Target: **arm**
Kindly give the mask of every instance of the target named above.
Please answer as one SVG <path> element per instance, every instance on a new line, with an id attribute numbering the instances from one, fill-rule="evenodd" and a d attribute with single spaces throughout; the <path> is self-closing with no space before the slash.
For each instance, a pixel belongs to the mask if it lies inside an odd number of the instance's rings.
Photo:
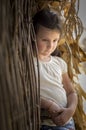
<path id="1" fill-rule="evenodd" d="M 41 108 L 43 108 L 47 110 L 48 110 L 50 106 L 51 106 L 53 102 L 52 101 L 45 98 L 41 97 L 41 101 L 40 102 Z"/>
<path id="2" fill-rule="evenodd" d="M 53 116 L 55 112 L 55 116 L 57 112 L 57 115 L 60 110 L 60 106 L 59 108 L 58 103 L 57 105 L 54 101 L 41 97 L 41 108 L 45 109 L 49 112 L 51 116 Z"/>
<path id="3" fill-rule="evenodd" d="M 76 109 L 77 105 L 77 94 L 76 94 L 73 86 L 67 73 L 66 73 L 64 74 L 63 75 L 63 81 L 64 89 L 66 90 L 67 96 L 67 100 L 68 104 L 67 102 L 67 108 L 71 110 L 71 115 L 72 117 Z"/>
<path id="4" fill-rule="evenodd" d="M 62 108 L 61 111 L 60 115 L 53 119 L 56 124 L 59 125 L 63 125 L 64 124 L 73 116 L 77 106 L 77 94 L 76 94 L 72 84 L 67 73 L 63 74 L 63 82 L 64 88 L 66 92 L 67 96 L 67 107 L 66 108 Z"/>

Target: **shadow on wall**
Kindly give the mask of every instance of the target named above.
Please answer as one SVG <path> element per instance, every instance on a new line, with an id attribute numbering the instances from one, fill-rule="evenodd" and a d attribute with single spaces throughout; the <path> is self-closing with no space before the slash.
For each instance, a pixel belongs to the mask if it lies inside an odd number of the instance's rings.
<path id="1" fill-rule="evenodd" d="M 79 74 L 78 76 L 79 82 L 81 86 L 84 90 L 86 93 L 86 74 Z M 86 114 L 86 100 L 84 100 L 83 103 L 83 108 Z"/>

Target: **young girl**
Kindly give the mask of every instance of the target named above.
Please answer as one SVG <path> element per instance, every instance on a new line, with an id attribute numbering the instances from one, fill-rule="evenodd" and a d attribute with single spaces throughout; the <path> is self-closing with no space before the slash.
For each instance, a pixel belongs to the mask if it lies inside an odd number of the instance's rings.
<path id="1" fill-rule="evenodd" d="M 61 58 L 57 56 L 55 56 L 55 53 L 57 48 L 58 42 L 60 38 L 61 34 L 61 21 L 57 13 L 53 10 L 48 9 L 44 9 L 38 12 L 37 12 L 33 18 L 33 23 L 36 36 L 36 40 L 38 51 L 39 68 L 40 72 L 40 90 L 41 106 L 42 110 L 46 112 L 41 122 L 41 130 L 75 130 L 74 123 L 72 116 L 73 116 L 77 105 L 77 96 L 75 92 L 71 82 L 68 75 L 67 70 L 67 65 L 65 61 Z M 36 71 L 37 73 L 37 68 L 36 59 L 34 58 L 35 65 Z"/>

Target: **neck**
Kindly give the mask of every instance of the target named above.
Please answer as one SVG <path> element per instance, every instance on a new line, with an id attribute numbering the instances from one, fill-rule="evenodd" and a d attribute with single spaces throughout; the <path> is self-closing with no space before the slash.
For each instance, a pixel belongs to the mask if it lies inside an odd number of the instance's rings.
<path id="1" fill-rule="evenodd" d="M 39 60 L 44 61 L 50 61 L 50 56 L 44 56 L 40 55 L 38 56 Z"/>

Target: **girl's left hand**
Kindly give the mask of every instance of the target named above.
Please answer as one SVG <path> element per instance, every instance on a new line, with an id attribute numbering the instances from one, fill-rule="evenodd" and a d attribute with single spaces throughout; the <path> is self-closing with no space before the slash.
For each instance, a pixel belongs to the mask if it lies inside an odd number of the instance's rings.
<path id="1" fill-rule="evenodd" d="M 72 116 L 72 110 L 68 108 L 61 108 L 59 112 L 59 115 L 56 116 L 54 112 L 54 115 L 52 115 L 52 119 L 55 124 L 59 126 L 61 126 L 65 124 L 66 122 L 67 124 L 67 122 Z"/>

